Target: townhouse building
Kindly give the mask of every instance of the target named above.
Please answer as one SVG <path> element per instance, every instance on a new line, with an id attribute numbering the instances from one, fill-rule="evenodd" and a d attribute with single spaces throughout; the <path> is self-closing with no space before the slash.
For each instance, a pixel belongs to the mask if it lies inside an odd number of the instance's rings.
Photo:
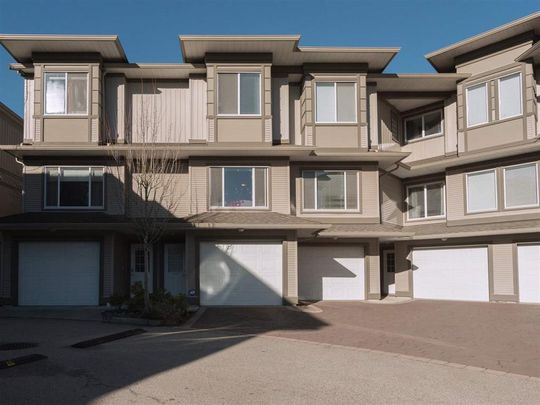
<path id="1" fill-rule="evenodd" d="M 22 212 L 22 168 L 21 164 L 17 163 L 16 158 L 5 151 L 0 151 L 0 216 L 14 215 Z M 0 144 L 9 145 L 17 145 L 21 143 L 23 139 L 23 119 L 0 101 Z"/>
<path id="2" fill-rule="evenodd" d="M 131 284 L 142 279 L 145 254 L 130 224 L 141 198 L 133 184 L 133 174 L 115 157 L 143 148 L 165 156 L 174 150 L 179 166 L 163 176 L 174 179 L 176 208 L 164 210 L 166 233 L 153 247 L 150 288 L 185 294 L 201 305 L 290 305 L 302 300 L 377 300 L 386 295 L 431 299 L 477 301 L 540 302 L 540 221 L 539 188 L 540 134 L 538 96 L 540 76 L 540 13 L 536 13 L 426 55 L 437 74 L 384 73 L 399 48 L 301 47 L 299 36 L 179 36 L 183 64 L 138 64 L 129 62 L 117 36 L 1 35 L 0 42 L 16 62 L 10 67 L 20 73 L 25 83 L 24 139 L 21 144 L 0 146 L 23 162 L 24 212 L 0 219 L 1 245 L 0 298 L 17 305 L 96 305 L 106 303 L 113 293 L 127 293 Z M 144 124 L 148 109 L 159 118 L 152 126 L 152 143 L 145 139 Z"/>

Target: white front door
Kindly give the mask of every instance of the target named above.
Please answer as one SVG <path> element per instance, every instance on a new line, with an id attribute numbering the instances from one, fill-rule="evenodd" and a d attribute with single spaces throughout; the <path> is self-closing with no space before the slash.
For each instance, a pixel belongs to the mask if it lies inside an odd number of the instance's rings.
<path id="1" fill-rule="evenodd" d="M 383 250 L 383 268 L 384 272 L 383 275 L 384 279 L 385 291 L 388 295 L 395 295 L 395 252 L 392 250 Z"/>
<path id="2" fill-rule="evenodd" d="M 186 290 L 186 276 L 184 262 L 184 244 L 166 244 L 164 248 L 164 286 L 167 291 L 173 295 L 185 294 Z"/>
<path id="3" fill-rule="evenodd" d="M 519 286 L 519 301 L 526 303 L 540 303 L 540 245 L 518 245 L 518 264 Z"/>
<path id="4" fill-rule="evenodd" d="M 145 261 L 144 249 L 142 244 L 132 244 L 131 247 L 131 258 L 130 262 L 131 272 L 131 286 L 139 281 L 144 288 Z M 153 253 L 151 250 L 150 255 L 150 262 L 148 278 L 148 291 L 151 292 L 153 291 Z"/>

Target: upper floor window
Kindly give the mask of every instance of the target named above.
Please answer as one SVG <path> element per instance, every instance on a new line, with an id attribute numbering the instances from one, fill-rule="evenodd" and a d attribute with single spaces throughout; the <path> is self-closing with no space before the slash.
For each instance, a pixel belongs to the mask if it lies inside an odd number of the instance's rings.
<path id="1" fill-rule="evenodd" d="M 504 192 L 505 208 L 511 208 L 530 207 L 538 205 L 538 170 L 537 163 L 529 163 L 506 167 L 504 169 Z"/>
<path id="2" fill-rule="evenodd" d="M 210 206 L 214 208 L 265 208 L 268 206 L 267 201 L 267 168 L 261 167 L 212 167 L 210 170 Z"/>
<path id="3" fill-rule="evenodd" d="M 218 114 L 225 115 L 261 115 L 260 96 L 260 73 L 218 73 Z"/>
<path id="4" fill-rule="evenodd" d="M 45 114 L 79 115 L 87 114 L 88 102 L 88 77 L 87 73 L 80 73 L 50 72 L 45 74 Z"/>
<path id="5" fill-rule="evenodd" d="M 417 116 L 409 118 L 405 120 L 405 137 L 407 141 L 427 137 L 439 135 L 443 134 L 442 125 L 442 113 L 441 109 L 436 111 L 427 113 Z"/>
<path id="6" fill-rule="evenodd" d="M 467 206 L 467 212 L 475 212 L 492 211 L 497 210 L 497 178 L 495 169 L 487 170 L 466 174 Z"/>
<path id="7" fill-rule="evenodd" d="M 502 77 L 498 79 L 499 114 L 499 119 L 508 118 L 522 114 L 522 97 L 521 74 L 518 73 Z"/>
<path id="8" fill-rule="evenodd" d="M 316 123 L 355 123 L 357 119 L 356 116 L 356 84 L 352 82 L 316 82 Z"/>
<path id="9" fill-rule="evenodd" d="M 445 188 L 443 182 L 437 182 L 435 183 L 429 183 L 420 185 L 416 185 L 407 187 L 407 207 L 408 205 L 407 215 L 409 220 L 427 219 L 430 218 L 444 217 L 445 213 Z"/>
<path id="10" fill-rule="evenodd" d="M 469 127 L 482 124 L 488 122 L 488 98 L 487 83 L 484 83 L 469 87 L 466 90 L 467 118 L 467 125 Z"/>
<path id="11" fill-rule="evenodd" d="M 359 209 L 359 172 L 355 170 L 308 170 L 302 172 L 303 180 L 303 206 L 304 210 L 350 210 L 354 211 Z"/>
<path id="12" fill-rule="evenodd" d="M 47 167 L 45 171 L 45 208 L 104 208 L 104 169 L 101 167 Z"/>

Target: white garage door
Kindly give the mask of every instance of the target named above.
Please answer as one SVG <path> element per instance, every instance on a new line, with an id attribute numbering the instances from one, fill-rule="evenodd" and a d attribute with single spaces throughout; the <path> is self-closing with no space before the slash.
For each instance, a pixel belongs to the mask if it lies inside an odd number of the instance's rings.
<path id="1" fill-rule="evenodd" d="M 540 303 L 540 245 L 525 245 L 521 246 L 518 246 L 518 257 L 519 291 L 520 302 L 531 303 Z"/>
<path id="2" fill-rule="evenodd" d="M 298 260 L 298 278 L 299 298 L 307 300 L 361 300 L 365 299 L 364 286 L 364 251 L 361 246 L 341 245 L 334 245 L 330 246 L 300 246 Z"/>
<path id="3" fill-rule="evenodd" d="M 283 276 L 282 243 L 230 243 L 202 242 L 200 246 L 200 283 L 201 305 L 282 305 Z"/>
<path id="4" fill-rule="evenodd" d="M 100 247 L 98 242 L 20 242 L 19 247 L 19 260 L 18 299 L 19 305 L 98 305 L 99 294 Z"/>
<path id="5" fill-rule="evenodd" d="M 415 298 L 450 300 L 479 301 L 489 301 L 488 266 L 488 255 L 486 246 L 476 248 L 454 248 L 420 249 L 413 251 L 413 290 Z"/>

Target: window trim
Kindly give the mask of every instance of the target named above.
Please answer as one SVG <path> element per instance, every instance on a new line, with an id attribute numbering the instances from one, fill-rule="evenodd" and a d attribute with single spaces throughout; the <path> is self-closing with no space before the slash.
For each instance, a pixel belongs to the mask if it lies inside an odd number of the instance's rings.
<path id="1" fill-rule="evenodd" d="M 349 80 L 327 81 L 320 80 L 315 82 L 315 90 L 314 94 L 315 98 L 315 124 L 358 124 L 358 110 L 357 112 L 358 105 L 357 96 L 358 98 L 357 87 L 357 82 Z M 354 121 L 338 121 L 337 100 L 337 83 L 350 83 L 354 85 L 354 110 L 355 114 Z M 335 121 L 319 121 L 317 114 L 317 106 L 318 102 L 317 95 L 317 88 L 320 83 L 326 83 L 324 84 L 332 83 L 334 88 L 334 97 L 335 101 L 334 106 L 334 113 Z"/>
<path id="2" fill-rule="evenodd" d="M 496 167 L 491 169 L 487 169 L 465 173 L 466 183 L 466 188 L 465 192 L 466 196 L 466 212 L 467 214 L 471 213 L 472 214 L 488 212 L 493 212 L 498 211 L 499 207 L 498 183 L 498 177 Z M 486 173 L 489 172 L 493 172 L 495 176 L 494 175 L 495 195 L 495 208 L 476 210 L 471 210 L 469 207 L 469 176 L 472 175 L 482 173 Z"/>
<path id="3" fill-rule="evenodd" d="M 504 120 L 513 118 L 518 117 L 523 115 L 523 92 L 522 75 L 520 71 L 514 72 L 501 76 L 497 78 L 497 87 L 498 109 L 497 114 L 498 120 Z M 512 76 L 516 76 L 516 74 L 519 78 L 519 89 L 520 95 L 519 99 L 520 105 L 520 113 L 504 117 L 501 116 L 501 101 L 502 101 L 500 89 L 500 83 L 501 79 L 504 79 Z"/>
<path id="4" fill-rule="evenodd" d="M 488 80 L 483 82 L 474 84 L 466 87 L 466 93 L 465 97 L 466 107 L 467 118 L 466 120 L 467 128 L 471 128 L 479 126 L 484 125 L 490 122 L 489 115 L 489 101 Z M 470 116 L 469 109 L 470 104 L 469 101 L 469 90 L 476 87 L 479 87 L 483 85 L 486 98 L 485 108 L 486 112 L 486 121 L 474 124 L 470 124 L 469 120 Z"/>
<path id="5" fill-rule="evenodd" d="M 424 216 L 417 218 L 410 218 L 410 209 L 407 209 L 407 222 L 422 221 L 429 220 L 442 219 L 446 217 L 446 186 L 445 181 L 432 181 L 434 182 L 411 184 L 406 186 L 406 198 L 405 202 L 409 208 L 409 189 L 414 188 L 423 187 L 424 193 Z M 427 216 L 427 186 L 435 184 L 442 185 L 442 196 L 443 200 L 442 202 L 443 212 L 441 215 L 431 216 Z"/>
<path id="6" fill-rule="evenodd" d="M 208 177 L 209 189 L 208 202 L 209 208 L 213 210 L 260 210 L 269 209 L 269 166 L 247 166 L 228 165 L 224 166 L 209 166 Z M 226 168 L 250 168 L 252 172 L 251 174 L 252 184 L 252 206 L 243 206 L 237 207 L 224 205 L 225 199 L 225 180 L 224 169 Z M 255 206 L 255 169 L 260 168 L 265 169 L 265 206 Z M 211 170 L 212 168 L 216 168 L 221 169 L 221 197 L 222 205 L 220 206 L 211 205 L 211 195 L 212 191 Z"/>
<path id="7" fill-rule="evenodd" d="M 44 209 L 49 210 L 101 210 L 105 209 L 105 176 L 106 172 L 104 166 L 62 166 L 44 166 L 44 182 L 43 205 Z M 88 168 L 88 185 L 89 189 L 88 196 L 88 206 L 64 206 L 60 205 L 60 192 L 61 178 L 60 173 L 62 169 L 80 169 L 83 168 Z M 91 183 L 91 169 L 102 169 L 103 173 L 102 189 L 102 194 L 103 198 L 102 205 L 98 206 L 94 206 L 90 205 L 92 200 Z M 47 169 L 56 169 L 60 172 L 57 181 L 57 199 L 58 205 L 53 206 L 47 205 Z"/>
<path id="8" fill-rule="evenodd" d="M 539 184 L 538 177 L 539 179 L 538 172 L 538 162 L 529 162 L 527 163 L 521 163 L 502 167 L 503 175 L 503 183 L 504 205 L 504 209 L 508 209 L 533 208 L 540 206 Z M 518 167 L 522 166 L 535 166 L 536 190 L 536 204 L 530 204 L 511 206 L 507 206 L 506 191 L 506 169 L 510 168 Z"/>
<path id="9" fill-rule="evenodd" d="M 85 71 L 45 71 L 43 75 L 43 115 L 50 117 L 61 117 L 65 116 L 74 117 L 86 117 L 89 115 L 90 93 L 91 93 L 90 88 L 89 72 Z M 67 83 L 68 79 L 68 74 L 86 74 L 87 93 L 86 102 L 86 111 L 83 113 L 68 113 L 67 102 L 67 95 L 68 87 Z M 47 74 L 64 74 L 65 85 L 64 88 L 64 113 L 48 113 L 47 110 L 47 100 L 46 102 L 47 94 Z"/>
<path id="10" fill-rule="evenodd" d="M 405 142 L 408 143 L 416 142 L 424 139 L 429 138 L 440 136 L 444 134 L 444 117 L 442 109 L 436 109 L 405 118 L 404 120 L 404 124 Z M 425 135 L 425 116 L 431 114 L 436 113 L 434 112 L 438 112 L 440 117 L 440 124 L 441 130 L 437 133 L 429 135 Z M 418 118 L 421 117 L 422 121 L 422 137 L 413 139 L 408 139 L 407 128 L 407 122 Z"/>
<path id="11" fill-rule="evenodd" d="M 217 77 L 216 95 L 217 115 L 219 117 L 262 117 L 262 76 L 261 72 L 253 71 L 223 71 L 219 72 L 216 73 Z M 240 74 L 254 74 L 258 75 L 259 81 L 259 112 L 252 114 L 242 114 L 240 111 L 241 98 L 240 95 Z M 237 113 L 219 113 L 219 74 L 237 74 L 237 104 L 236 109 Z"/>
<path id="12" fill-rule="evenodd" d="M 307 169 L 302 171 L 302 212 L 306 212 L 311 213 L 315 212 L 322 213 L 341 213 L 360 212 L 360 170 L 334 169 Z M 332 209 L 318 208 L 317 182 L 317 174 L 326 172 L 339 172 L 343 173 L 344 179 L 344 204 L 346 208 L 342 209 Z M 357 191 L 356 194 L 356 208 L 347 208 L 347 186 L 346 175 L 348 171 L 354 171 L 356 176 Z M 314 189 L 314 204 L 315 208 L 305 208 L 305 190 L 304 173 L 313 171 L 315 180 Z"/>

